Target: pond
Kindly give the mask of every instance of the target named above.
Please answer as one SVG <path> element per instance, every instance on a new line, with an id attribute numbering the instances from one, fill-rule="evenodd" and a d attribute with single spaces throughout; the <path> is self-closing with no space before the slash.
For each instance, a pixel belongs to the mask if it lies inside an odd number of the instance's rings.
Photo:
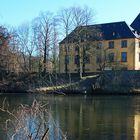
<path id="1" fill-rule="evenodd" d="M 32 104 L 34 99 L 43 103 L 47 103 L 47 109 L 51 112 L 53 119 L 57 125 L 66 136 L 68 140 L 140 140 L 140 96 L 98 96 L 76 95 L 70 96 L 56 95 L 44 95 L 40 94 L 36 95 L 30 94 L 31 95 L 17 96 L 7 96 L 6 99 L 8 101 L 10 109 L 16 108 L 19 104 Z M 5 122 L 6 114 L 1 112 L 0 119 L 1 126 L 0 131 L 0 140 L 6 140 L 6 136 L 2 127 L 4 120 Z M 5 97 L 3 95 L 0 99 L 1 106 Z M 58 138 L 59 140 L 62 138 Z"/>

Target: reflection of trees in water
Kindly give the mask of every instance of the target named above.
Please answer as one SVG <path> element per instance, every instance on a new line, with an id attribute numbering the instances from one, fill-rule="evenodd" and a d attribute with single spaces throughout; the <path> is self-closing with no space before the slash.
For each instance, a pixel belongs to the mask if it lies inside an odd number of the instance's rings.
<path id="1" fill-rule="evenodd" d="M 44 130 L 49 127 L 48 135 L 51 140 L 57 139 L 59 140 L 63 139 L 61 130 L 61 128 L 63 132 L 67 132 L 67 139 L 74 140 L 97 140 L 102 139 L 106 140 L 113 139 L 117 140 L 122 139 L 128 139 L 132 140 L 137 138 L 139 134 L 138 129 L 140 125 L 139 124 L 140 116 L 139 118 L 140 107 L 139 109 L 140 103 L 140 96 L 95 96 L 91 97 L 85 96 L 53 96 L 39 95 L 34 97 L 38 100 L 41 101 L 41 105 L 47 103 L 47 108 L 49 108 L 49 113 L 51 110 L 52 116 L 51 115 L 43 114 L 42 120 L 43 124 L 46 117 L 46 126 L 43 126 Z M 30 106 L 33 98 L 29 97 L 30 98 L 24 98 L 25 102 L 22 101 L 22 99 L 9 99 L 12 105 L 12 100 L 15 108 L 16 102 L 24 104 L 28 102 Z M 5 116 L 5 114 L 1 113 L 0 118 L 0 122 Z M 5 140 L 7 138 L 3 138 L 0 132 L 0 139 Z M 134 115 L 137 114 L 137 116 Z"/>
<path id="2" fill-rule="evenodd" d="M 6 102 L 6 100 L 4 100 L 3 104 L 0 109 L 3 112 L 7 114 L 8 114 L 9 118 L 6 119 L 5 124 L 5 130 L 7 134 L 7 139 L 10 139 L 14 140 L 18 139 L 33 140 L 55 140 L 53 139 L 62 140 L 67 138 L 65 136 L 60 129 L 60 127 L 56 125 L 55 121 L 54 121 L 52 116 L 45 105 L 41 103 L 34 100 L 31 106 L 22 104 L 12 112 L 9 111 L 8 108 L 9 105 Z"/>

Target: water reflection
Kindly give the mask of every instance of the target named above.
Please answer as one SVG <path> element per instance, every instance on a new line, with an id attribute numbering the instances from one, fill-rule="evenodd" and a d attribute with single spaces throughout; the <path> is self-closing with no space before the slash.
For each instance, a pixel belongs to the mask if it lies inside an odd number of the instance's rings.
<path id="1" fill-rule="evenodd" d="M 51 107 L 53 106 L 54 115 L 56 120 L 60 123 L 61 127 L 65 129 L 64 130 L 68 132 L 68 138 L 73 139 L 81 140 L 100 139 L 107 139 L 105 140 L 112 139 L 133 139 L 133 135 L 134 131 L 133 129 L 134 125 L 134 119 L 131 113 L 133 113 L 133 110 L 131 110 L 131 103 L 130 105 L 131 98 L 115 97 L 87 97 L 86 99 L 83 97 L 68 97 L 70 98 L 64 97 L 59 97 L 59 99 L 57 98 L 55 103 L 52 104 Z"/>
<path id="2" fill-rule="evenodd" d="M 71 140 L 139 140 L 140 138 L 140 101 L 140 96 L 92 96 L 94 97 L 86 96 L 50 96 L 40 95 L 38 96 L 19 97 L 18 101 L 14 97 L 9 99 L 11 105 L 15 106 L 21 102 L 30 104 L 34 98 L 45 103 L 48 103 L 48 107 L 51 111 L 57 127 L 62 129 L 62 132 L 54 131 L 55 127 L 52 126 L 53 122 L 49 119 L 50 131 L 50 136 L 55 135 L 60 138 L 63 133 L 67 133 L 67 138 Z M 0 117 L 0 121 L 3 122 L 3 117 Z M 15 104 L 15 100 L 17 101 Z"/>
<path id="3" fill-rule="evenodd" d="M 135 140 L 140 140 L 140 114 L 136 114 L 138 115 L 135 115 L 134 124 L 134 128 L 135 132 L 134 135 Z"/>
<path id="4" fill-rule="evenodd" d="M 4 111 L 1 112 L 1 114 L 4 114 L 4 120 L 1 116 L 1 120 L 3 120 L 3 130 L 2 128 L 1 132 L 5 132 L 5 137 L 3 133 L 3 139 L 17 140 L 35 139 L 38 140 L 44 139 L 55 140 L 64 140 L 64 139 L 59 127 L 57 126 L 56 125 L 50 112 L 48 111 L 47 106 L 46 106 L 38 101 L 34 100 L 31 104 L 29 107 L 26 103 L 26 105 L 23 104 L 16 107 L 16 111 L 12 111 L 12 108 L 9 108 L 7 107 L 8 103 L 8 101 L 4 99 L 4 101 L 1 106 L 1 107 Z"/>

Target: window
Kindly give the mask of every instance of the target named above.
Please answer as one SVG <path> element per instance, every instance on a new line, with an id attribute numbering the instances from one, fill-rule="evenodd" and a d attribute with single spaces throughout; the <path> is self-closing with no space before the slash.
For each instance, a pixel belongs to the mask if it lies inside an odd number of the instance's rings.
<path id="1" fill-rule="evenodd" d="M 0 45 L 2 45 L 2 43 L 3 43 L 1 39 L 0 40 Z"/>
<path id="2" fill-rule="evenodd" d="M 68 52 L 70 52 L 70 46 L 68 46 L 67 50 L 68 48 Z"/>
<path id="3" fill-rule="evenodd" d="M 121 70 L 127 70 L 127 67 L 122 67 Z"/>
<path id="4" fill-rule="evenodd" d="M 114 41 L 110 41 L 109 44 L 109 49 L 115 48 L 114 47 Z"/>
<path id="5" fill-rule="evenodd" d="M 90 69 L 86 68 L 85 71 L 90 71 Z"/>
<path id="6" fill-rule="evenodd" d="M 127 48 L 127 40 L 122 40 L 121 43 L 121 48 Z"/>
<path id="7" fill-rule="evenodd" d="M 110 62 L 114 62 L 114 53 L 110 53 L 108 56 L 109 63 Z"/>
<path id="8" fill-rule="evenodd" d="M 78 65 L 79 63 L 79 55 L 76 55 L 75 58 L 75 62 L 74 63 Z"/>
<path id="9" fill-rule="evenodd" d="M 79 47 L 77 45 L 75 48 L 75 51 L 79 52 Z"/>
<path id="10" fill-rule="evenodd" d="M 90 48 L 90 45 L 87 45 L 85 48 L 85 50 L 90 50 L 91 46 Z"/>
<path id="11" fill-rule="evenodd" d="M 65 64 L 69 64 L 69 56 L 67 55 L 65 55 Z"/>
<path id="12" fill-rule="evenodd" d="M 96 57 L 96 62 L 97 64 L 101 63 L 101 57 L 99 56 Z"/>
<path id="13" fill-rule="evenodd" d="M 121 61 L 123 62 L 127 62 L 127 52 L 122 52 L 121 55 Z"/>
<path id="14" fill-rule="evenodd" d="M 65 52 L 69 52 L 70 50 L 70 46 L 65 46 Z"/>
<path id="15" fill-rule="evenodd" d="M 84 59 L 84 64 L 89 64 L 90 62 L 90 55 L 89 54 L 85 54 Z"/>
<path id="16" fill-rule="evenodd" d="M 97 45 L 96 49 L 101 49 L 102 47 L 102 42 L 98 42 Z"/>

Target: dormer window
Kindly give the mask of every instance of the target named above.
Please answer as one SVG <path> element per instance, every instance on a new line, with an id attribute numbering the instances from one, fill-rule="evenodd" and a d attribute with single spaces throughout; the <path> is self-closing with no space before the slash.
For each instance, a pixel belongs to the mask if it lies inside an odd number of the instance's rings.
<path id="1" fill-rule="evenodd" d="M 100 32 L 99 37 L 102 37 L 102 33 L 101 34 Z"/>
<path id="2" fill-rule="evenodd" d="M 113 36 L 115 36 L 115 34 L 117 33 L 113 32 Z"/>

